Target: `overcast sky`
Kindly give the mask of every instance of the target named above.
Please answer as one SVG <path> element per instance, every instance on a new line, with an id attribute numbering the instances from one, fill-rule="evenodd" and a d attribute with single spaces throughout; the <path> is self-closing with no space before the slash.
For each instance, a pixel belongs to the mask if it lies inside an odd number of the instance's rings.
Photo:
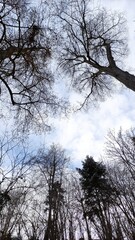
<path id="1" fill-rule="evenodd" d="M 67 118 L 56 119 L 53 122 L 55 129 L 48 134 L 44 134 L 44 133 L 40 136 L 32 135 L 30 142 L 32 147 L 38 145 L 45 144 L 43 145 L 48 146 L 53 143 L 59 143 L 66 151 L 68 156 L 70 156 L 74 167 L 81 165 L 81 161 L 85 159 L 86 155 L 92 156 L 97 160 L 104 151 L 107 134 L 109 130 L 114 130 L 117 132 L 121 126 L 123 130 L 129 129 L 131 127 L 135 127 L 135 93 L 127 89 L 122 88 L 119 93 L 113 94 L 111 98 L 107 98 L 105 102 L 100 103 L 99 108 L 91 108 L 86 112 L 80 111 L 71 115 Z M 97 0 L 100 7 L 102 4 L 110 10 L 116 10 L 124 12 L 125 16 L 128 21 L 128 30 L 127 35 L 129 39 L 129 57 L 125 60 L 125 64 L 124 69 L 129 71 L 135 73 L 135 32 L 135 0 Z M 72 93 L 69 99 L 75 100 L 79 96 Z M 60 91 L 63 91 L 62 86 Z M 92 0 L 93 2 L 96 0 Z"/>
<path id="2" fill-rule="evenodd" d="M 118 131 L 120 127 L 124 130 L 135 126 L 135 93 L 127 89 L 122 88 L 120 92 L 107 99 L 105 102 L 101 103 L 99 107 L 94 109 L 92 108 L 86 113 L 82 112 L 78 112 L 74 114 L 68 118 L 63 119 L 55 120 L 55 124 L 56 129 L 52 132 L 46 136 L 44 136 L 44 140 L 46 144 L 56 143 L 60 143 L 62 147 L 66 149 L 68 154 L 73 162 L 74 166 L 80 165 L 82 160 L 84 160 L 85 156 L 88 155 L 94 156 L 96 161 L 103 152 L 108 131 L 111 129 Z M 124 12 L 125 16 L 128 21 L 128 30 L 127 34 L 129 39 L 129 56 L 126 60 L 124 68 L 129 71 L 133 73 L 135 72 L 135 46 L 134 48 L 135 42 L 135 0 L 99 0 L 99 5 L 101 4 L 105 6 L 111 10 L 116 10 Z M 73 94 L 71 98 L 74 98 Z"/>

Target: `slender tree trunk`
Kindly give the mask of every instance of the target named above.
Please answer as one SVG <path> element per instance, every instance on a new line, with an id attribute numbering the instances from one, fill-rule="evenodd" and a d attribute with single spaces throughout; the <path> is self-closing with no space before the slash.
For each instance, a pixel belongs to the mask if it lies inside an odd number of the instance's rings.
<path id="1" fill-rule="evenodd" d="M 81 203 L 83 212 L 86 225 L 87 232 L 88 238 L 88 240 L 92 240 L 90 231 L 88 221 L 85 210 L 85 208 L 82 200 Z"/>

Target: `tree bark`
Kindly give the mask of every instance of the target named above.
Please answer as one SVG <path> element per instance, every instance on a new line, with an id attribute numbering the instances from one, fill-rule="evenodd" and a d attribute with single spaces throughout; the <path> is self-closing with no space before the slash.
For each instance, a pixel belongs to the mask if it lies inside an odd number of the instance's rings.
<path id="1" fill-rule="evenodd" d="M 128 88 L 133 91 L 135 91 L 135 75 L 129 73 L 129 72 L 121 70 L 121 69 L 116 66 L 112 67 L 114 68 L 108 68 L 107 71 L 108 74 L 116 79 L 123 84 Z"/>

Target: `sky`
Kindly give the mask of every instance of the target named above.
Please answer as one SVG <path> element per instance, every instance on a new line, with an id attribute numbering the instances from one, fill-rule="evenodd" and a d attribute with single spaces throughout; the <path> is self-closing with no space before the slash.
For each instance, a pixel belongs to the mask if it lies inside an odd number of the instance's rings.
<path id="1" fill-rule="evenodd" d="M 109 130 L 119 131 L 120 127 L 124 130 L 128 129 L 135 126 L 135 94 L 131 91 L 122 87 L 118 94 L 113 94 L 111 98 L 107 98 L 105 102 L 100 103 L 99 107 L 93 108 L 89 108 L 88 112 L 81 111 L 73 114 L 67 118 L 55 119 L 54 124 L 55 129 L 44 137 L 45 144 L 58 143 L 67 151 L 67 155 L 69 155 L 74 166 L 80 166 L 82 161 L 85 159 L 86 155 L 92 156 L 97 160 L 104 154 L 105 144 L 107 135 Z M 135 6 L 135 0 L 98 0 L 99 6 L 104 6 L 110 10 L 115 10 L 123 12 L 128 21 L 128 30 L 127 34 L 129 39 L 129 55 L 125 62 L 124 66 L 124 70 L 127 70 L 134 74 L 135 70 L 135 66 L 134 62 L 135 56 Z M 70 98 L 76 98 L 73 92 Z"/>
<path id="2" fill-rule="evenodd" d="M 56 118 L 52 120 L 53 128 L 51 132 L 47 133 L 43 133 L 39 136 L 40 135 L 31 135 L 30 140 L 30 144 L 32 147 L 44 145 L 45 147 L 49 146 L 54 143 L 59 144 L 66 150 L 66 155 L 71 158 L 71 162 L 73 167 L 81 166 L 81 162 L 85 159 L 86 155 L 93 156 L 95 160 L 99 161 L 100 156 L 104 154 L 105 144 L 107 136 L 109 130 L 114 130 L 118 132 L 121 126 L 123 130 L 125 130 L 135 126 L 135 93 L 129 90 L 122 87 L 118 93 L 112 95 L 112 97 L 108 97 L 105 101 L 100 103 L 96 108 L 92 107 L 86 112 L 82 110 L 71 114 L 67 117 Z M 123 12 L 128 21 L 128 30 L 127 35 L 129 39 L 129 54 L 128 58 L 124 61 L 124 69 L 131 72 L 133 75 L 135 72 L 135 66 L 134 62 L 135 56 L 135 6 L 135 0 L 97 0 L 99 5 L 99 6 L 103 6 L 111 10 L 115 10 Z M 70 97 L 70 101 L 74 101 L 80 97 L 72 91 L 69 97 Z M 63 85 L 60 90 L 63 91 Z M 96 0 L 91 0 L 94 2 Z"/>

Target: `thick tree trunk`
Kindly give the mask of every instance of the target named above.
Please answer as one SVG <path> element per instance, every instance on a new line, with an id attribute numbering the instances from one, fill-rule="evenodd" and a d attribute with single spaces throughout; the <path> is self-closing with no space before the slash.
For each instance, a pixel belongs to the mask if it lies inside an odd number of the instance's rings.
<path id="1" fill-rule="evenodd" d="M 108 64 L 109 62 L 109 66 L 103 66 L 99 64 L 96 62 L 94 62 L 90 60 L 87 60 L 84 56 L 84 62 L 88 64 L 99 71 L 96 73 L 99 75 L 103 73 L 105 73 L 105 74 L 113 77 L 121 83 L 125 85 L 128 88 L 133 91 L 135 91 L 135 75 L 131 74 L 130 73 L 119 68 L 116 64 L 114 60 L 112 61 L 113 58 L 109 59 Z"/>
<path id="2" fill-rule="evenodd" d="M 103 66 L 101 65 L 90 57 L 88 59 L 84 56 L 83 55 L 84 61 L 84 62 L 88 64 L 94 68 L 98 70 L 98 75 L 105 73 L 105 74 L 113 77 L 121 83 L 125 85 L 128 88 L 133 91 L 135 91 L 135 75 L 131 74 L 128 72 L 121 69 L 117 66 L 113 56 L 110 44 L 106 44 L 108 45 L 105 45 L 106 52 L 106 56 L 108 61 L 108 66 Z"/>
<path id="3" fill-rule="evenodd" d="M 108 66 L 106 73 L 113 77 L 123 84 L 128 88 L 133 91 L 135 91 L 135 75 L 129 73 L 129 72 L 121 70 L 121 69 L 116 66 L 112 67 L 113 68 L 109 67 Z"/>

